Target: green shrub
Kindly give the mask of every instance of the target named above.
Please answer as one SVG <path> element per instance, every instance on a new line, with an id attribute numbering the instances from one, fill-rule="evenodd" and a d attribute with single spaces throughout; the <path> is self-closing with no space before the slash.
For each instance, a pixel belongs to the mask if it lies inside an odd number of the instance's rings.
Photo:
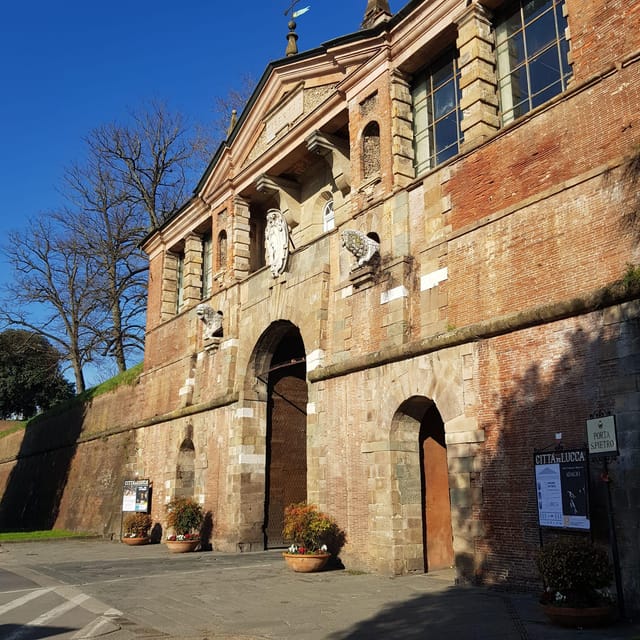
<path id="1" fill-rule="evenodd" d="M 300 553 L 315 553 L 321 550 L 327 550 L 336 555 L 344 544 L 345 536 L 331 517 L 319 511 L 315 505 L 302 502 L 300 503 L 292 504 L 285 508 L 283 534 L 285 540 L 293 543 L 289 552 Z"/>
<path id="2" fill-rule="evenodd" d="M 201 505 L 191 498 L 173 498 L 165 507 L 167 514 L 167 525 L 172 528 L 177 536 L 183 536 L 193 533 L 197 533 L 202 525 L 204 518 L 204 514 Z"/>
<path id="3" fill-rule="evenodd" d="M 123 525 L 124 531 L 124 537 L 139 538 L 147 537 L 152 524 L 152 520 L 150 515 L 146 513 L 130 513 L 125 517 Z"/>
<path id="4" fill-rule="evenodd" d="M 556 604 L 575 607 L 586 607 L 601 604 L 604 597 L 600 590 L 610 586 L 613 576 L 612 566 L 607 551 L 587 540 L 562 538 L 549 543 L 542 548 L 537 559 L 537 566 L 546 588 L 547 600 Z"/>

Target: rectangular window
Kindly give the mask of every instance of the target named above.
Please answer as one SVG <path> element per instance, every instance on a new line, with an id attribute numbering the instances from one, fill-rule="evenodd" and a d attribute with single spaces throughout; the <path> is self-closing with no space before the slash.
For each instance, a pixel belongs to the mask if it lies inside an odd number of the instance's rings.
<path id="1" fill-rule="evenodd" d="M 184 301 L 184 253 L 177 254 L 177 263 L 176 268 L 177 284 L 176 307 L 176 314 L 180 311 Z"/>
<path id="2" fill-rule="evenodd" d="M 571 73 L 568 57 L 568 46 L 565 35 L 567 23 L 564 13 L 564 0 L 518 0 L 509 4 L 506 10 L 498 16 L 496 27 L 496 49 L 498 84 L 502 123 L 506 124 L 542 104 L 566 89 Z"/>
<path id="3" fill-rule="evenodd" d="M 462 137 L 460 123 L 461 119 L 460 104 L 461 95 L 460 86 L 460 75 L 457 62 L 457 51 L 450 50 L 429 66 L 416 75 L 412 91 L 413 104 L 415 164 L 418 174 L 442 163 L 458 153 Z"/>
<path id="4" fill-rule="evenodd" d="M 213 263 L 212 265 L 213 252 L 212 237 L 211 232 L 203 234 L 202 243 L 202 284 L 201 299 L 207 298 L 211 295 L 212 287 L 212 283 Z"/>

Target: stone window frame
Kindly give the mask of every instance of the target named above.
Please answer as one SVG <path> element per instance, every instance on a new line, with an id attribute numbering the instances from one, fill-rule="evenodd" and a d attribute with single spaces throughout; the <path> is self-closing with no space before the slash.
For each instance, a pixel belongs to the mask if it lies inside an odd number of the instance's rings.
<path id="1" fill-rule="evenodd" d="M 493 24 L 496 43 L 495 48 L 497 89 L 502 127 L 506 125 L 565 91 L 573 75 L 570 61 L 569 48 L 568 25 L 565 0 L 547 0 L 544 8 L 539 7 L 530 15 L 525 14 L 525 7 L 529 0 L 511 0 L 496 10 Z M 548 69 L 551 60 L 557 64 L 557 74 L 552 81 L 538 87 L 535 81 L 534 69 Z M 526 94 L 519 99 L 514 96 L 512 75 L 518 71 L 524 71 L 524 83 L 526 87 Z M 548 38 L 537 45 L 531 43 L 535 35 L 539 40 L 540 34 L 534 31 L 544 25 L 544 20 Z M 517 63 L 513 67 L 510 58 L 517 55 Z M 512 32 L 506 32 L 510 27 Z"/>
<path id="2" fill-rule="evenodd" d="M 173 251 L 176 258 L 176 304 L 175 313 L 178 314 L 181 310 L 184 303 L 184 278 L 185 256 L 184 248 L 182 251 Z"/>
<path id="3" fill-rule="evenodd" d="M 434 168 L 458 154 L 463 141 L 462 123 L 463 113 L 460 107 L 462 92 L 460 85 L 461 72 L 458 62 L 458 49 L 454 46 L 449 46 L 440 51 L 431 61 L 414 74 L 411 88 L 414 154 L 414 163 L 417 175 Z M 456 135 L 454 141 L 440 147 L 437 133 L 438 125 L 444 122 L 453 115 L 456 121 Z M 435 98 L 440 90 L 453 83 L 453 103 L 449 108 L 433 117 L 433 113 L 436 109 Z M 438 73 L 445 63 L 451 65 L 452 69 L 442 82 Z"/>
<path id="4" fill-rule="evenodd" d="M 212 292 L 213 278 L 213 239 L 211 229 L 202 234 L 202 269 L 201 280 L 202 284 L 201 293 L 201 299 L 203 300 L 211 296 Z"/>
<path id="5" fill-rule="evenodd" d="M 327 232 L 332 231 L 335 227 L 335 219 L 334 202 L 333 197 L 330 197 L 325 203 L 322 209 L 322 216 L 323 232 Z"/>

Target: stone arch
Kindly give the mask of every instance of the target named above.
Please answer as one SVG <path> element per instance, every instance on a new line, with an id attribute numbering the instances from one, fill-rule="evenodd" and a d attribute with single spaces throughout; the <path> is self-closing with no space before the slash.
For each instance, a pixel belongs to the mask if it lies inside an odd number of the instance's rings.
<path id="1" fill-rule="evenodd" d="M 395 554 L 403 559 L 404 566 L 396 566 L 401 572 L 416 570 L 428 571 L 452 566 L 454 562 L 449 478 L 444 422 L 434 401 L 427 397 L 416 395 L 404 400 L 395 412 L 391 427 L 390 467 L 391 471 L 391 508 L 395 522 L 393 529 L 393 545 Z M 403 526 L 398 526 L 398 518 Z"/>
<path id="2" fill-rule="evenodd" d="M 180 445 L 176 461 L 175 474 L 174 497 L 180 497 L 189 498 L 195 496 L 195 468 L 196 456 L 194 443 L 191 437 L 187 436 Z"/>
<path id="3" fill-rule="evenodd" d="M 242 401 L 236 412 L 239 456 L 235 474 L 230 483 L 238 487 L 239 511 L 239 550 L 277 547 L 283 545 L 281 534 L 285 507 L 290 503 L 306 500 L 307 491 L 306 468 L 306 415 L 307 399 L 306 360 L 304 344 L 299 328 L 289 321 L 279 320 L 271 324 L 259 338 L 249 360 Z"/>

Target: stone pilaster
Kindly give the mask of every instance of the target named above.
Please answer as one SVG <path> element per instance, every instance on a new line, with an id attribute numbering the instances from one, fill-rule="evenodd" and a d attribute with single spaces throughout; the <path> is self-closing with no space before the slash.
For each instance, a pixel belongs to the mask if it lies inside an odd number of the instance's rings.
<path id="1" fill-rule="evenodd" d="M 415 177 L 414 161 L 412 100 L 410 88 L 410 78 L 396 69 L 391 76 L 390 84 L 391 104 L 392 165 L 394 185 L 398 187 L 403 187 L 410 183 Z"/>
<path id="2" fill-rule="evenodd" d="M 232 245 L 233 275 L 236 280 L 242 280 L 246 278 L 250 271 L 250 219 L 249 202 L 241 197 L 236 197 L 234 201 L 234 214 L 232 220 Z"/>
<path id="3" fill-rule="evenodd" d="M 495 133 L 499 128 L 497 86 L 495 67 L 494 40 L 490 12 L 481 5 L 473 3 L 458 21 L 458 31 L 457 46 L 459 51 L 460 87 L 462 94 L 460 107 L 463 113 L 461 125 L 463 135 L 462 152 L 483 141 Z"/>
<path id="4" fill-rule="evenodd" d="M 162 285 L 161 312 L 161 320 L 165 321 L 175 316 L 177 309 L 177 299 L 178 293 L 177 289 L 178 271 L 178 264 L 179 258 L 175 253 L 167 252 L 164 257 Z"/>
<path id="5" fill-rule="evenodd" d="M 195 234 L 190 234 L 185 240 L 183 287 L 184 291 L 183 296 L 183 306 L 188 307 L 198 304 L 201 298 L 202 284 L 202 238 Z"/>

